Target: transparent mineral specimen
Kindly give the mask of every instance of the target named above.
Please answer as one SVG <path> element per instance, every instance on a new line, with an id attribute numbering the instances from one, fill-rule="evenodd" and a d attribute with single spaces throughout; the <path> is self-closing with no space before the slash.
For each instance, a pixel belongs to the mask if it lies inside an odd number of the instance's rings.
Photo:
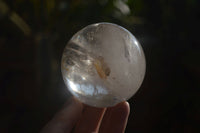
<path id="1" fill-rule="evenodd" d="M 72 95 L 73 95 L 82 102 L 91 106 L 100 107 L 106 107 L 113 106 L 120 102 L 127 100 L 136 93 L 140 86 L 143 80 L 145 73 L 145 69 L 146 65 L 143 51 L 138 41 L 129 31 L 122 27 L 115 24 L 109 23 L 98 23 L 87 26 L 74 35 L 65 47 L 62 58 L 61 68 L 64 81 Z"/>

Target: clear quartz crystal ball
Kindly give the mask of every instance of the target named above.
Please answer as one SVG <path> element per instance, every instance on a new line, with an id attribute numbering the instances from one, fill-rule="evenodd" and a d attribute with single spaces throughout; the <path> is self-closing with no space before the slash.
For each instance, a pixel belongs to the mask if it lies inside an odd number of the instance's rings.
<path id="1" fill-rule="evenodd" d="M 122 27 L 115 24 L 109 23 L 96 23 L 98 24 L 93 24 L 86 27 L 81 30 L 73 36 L 66 46 L 63 53 L 62 60 L 61 68 L 64 81 L 69 90 L 77 99 L 86 104 L 91 106 L 100 107 L 106 107 L 113 106 L 120 102 L 127 100 L 136 93 L 140 86 L 143 80 L 145 73 L 145 66 L 146 68 L 145 57 L 142 48 L 137 40 L 129 31 Z"/>

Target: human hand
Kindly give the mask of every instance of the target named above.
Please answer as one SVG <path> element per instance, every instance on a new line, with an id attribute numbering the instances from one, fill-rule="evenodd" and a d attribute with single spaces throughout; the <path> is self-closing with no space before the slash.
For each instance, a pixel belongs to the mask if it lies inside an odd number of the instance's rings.
<path id="1" fill-rule="evenodd" d="M 123 133 L 125 129 L 127 122 L 130 110 L 128 102 L 124 102 L 120 103 L 113 107 L 105 108 L 97 108 L 84 105 L 77 100 L 73 98 L 71 98 L 59 112 L 54 116 L 52 120 L 48 122 L 46 126 L 42 129 L 41 133 Z"/>

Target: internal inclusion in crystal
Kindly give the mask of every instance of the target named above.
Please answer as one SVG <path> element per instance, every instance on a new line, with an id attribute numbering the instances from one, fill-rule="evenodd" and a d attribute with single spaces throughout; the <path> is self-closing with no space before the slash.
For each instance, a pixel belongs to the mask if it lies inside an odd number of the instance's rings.
<path id="1" fill-rule="evenodd" d="M 93 106 L 100 107 L 104 107 L 113 106 L 118 103 L 128 99 L 137 91 L 141 84 L 144 77 L 145 71 L 145 60 L 143 51 L 139 43 L 135 37 L 131 33 L 125 29 L 117 25 L 109 23 L 100 23 L 96 24 L 90 25 L 76 33 L 68 43 L 65 48 L 63 54 L 61 67 L 64 81 L 68 88 L 71 93 L 78 99 L 84 103 Z"/>

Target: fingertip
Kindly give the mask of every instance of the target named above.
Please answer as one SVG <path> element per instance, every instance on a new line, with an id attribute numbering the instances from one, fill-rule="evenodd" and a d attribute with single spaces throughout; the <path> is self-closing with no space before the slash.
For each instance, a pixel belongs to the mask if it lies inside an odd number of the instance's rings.
<path id="1" fill-rule="evenodd" d="M 128 102 L 127 101 L 123 101 L 125 102 L 122 102 L 118 104 L 113 107 L 110 108 L 114 108 L 119 110 L 122 110 L 125 114 L 129 114 L 130 112 L 130 106 Z"/>
<path id="2" fill-rule="evenodd" d="M 126 100 L 124 103 L 124 106 L 126 110 L 128 115 L 130 114 L 130 106 L 128 102 Z"/>

